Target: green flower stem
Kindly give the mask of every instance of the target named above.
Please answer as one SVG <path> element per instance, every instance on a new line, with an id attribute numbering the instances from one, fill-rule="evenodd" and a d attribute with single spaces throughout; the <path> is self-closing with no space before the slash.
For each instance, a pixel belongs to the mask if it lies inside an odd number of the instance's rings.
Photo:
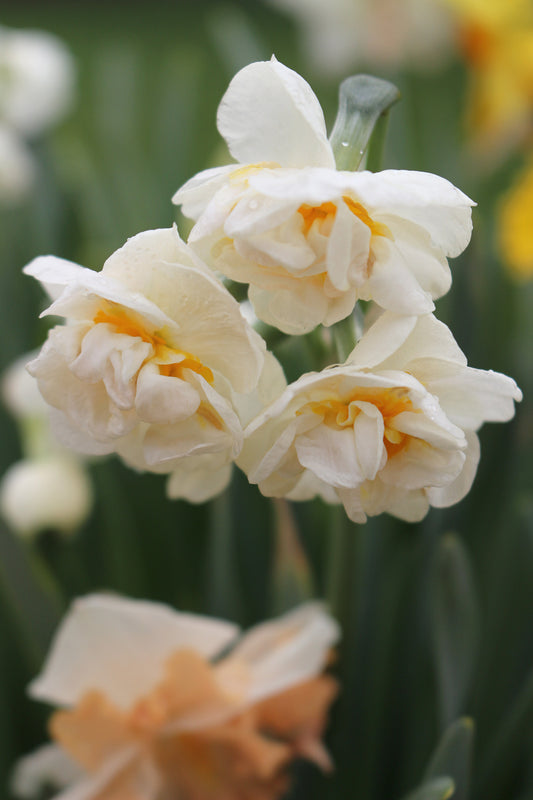
<path id="1" fill-rule="evenodd" d="M 399 98 L 399 92 L 396 86 L 388 82 L 372 76 L 355 75 L 342 82 L 339 93 L 339 110 L 330 139 L 338 170 L 354 171 L 359 169 L 363 163 L 368 151 L 369 145 L 378 121 Z M 380 133 L 381 138 L 385 135 Z"/>
<path id="2" fill-rule="evenodd" d="M 343 363 L 349 356 L 356 344 L 358 337 L 358 333 L 355 312 L 334 325 L 331 330 L 338 363 Z"/>
<path id="3" fill-rule="evenodd" d="M 346 517 L 344 509 L 341 505 L 331 508 L 329 528 L 327 532 L 329 539 L 329 547 L 326 577 L 326 597 L 330 612 L 341 622 L 346 618 L 346 594 L 349 588 L 349 578 L 347 574 L 348 560 L 348 556 L 351 552 L 355 538 L 355 532 Z"/>
<path id="4" fill-rule="evenodd" d="M 272 581 L 273 602 L 272 607 L 273 614 L 278 615 L 305 601 L 309 600 L 314 594 L 312 576 L 308 560 L 300 539 L 299 533 L 291 507 L 286 499 L 273 499 L 276 522 L 276 540 Z"/>

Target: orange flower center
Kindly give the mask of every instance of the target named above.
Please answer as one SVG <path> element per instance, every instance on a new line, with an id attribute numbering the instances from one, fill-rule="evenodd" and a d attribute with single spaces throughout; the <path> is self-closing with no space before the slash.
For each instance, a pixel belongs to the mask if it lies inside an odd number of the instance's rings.
<path id="1" fill-rule="evenodd" d="M 193 355 L 185 351 L 175 349 L 167 345 L 165 339 L 154 332 L 150 333 L 137 321 L 130 318 L 119 307 L 113 307 L 112 310 L 99 310 L 93 320 L 95 324 L 104 323 L 112 326 L 115 332 L 137 338 L 152 345 L 155 351 L 154 358 L 158 365 L 160 373 L 165 376 L 183 379 L 183 370 L 188 369 L 200 375 L 211 384 L 215 380 L 210 368 L 205 365 Z"/>
<path id="2" fill-rule="evenodd" d="M 298 210 L 303 219 L 303 231 L 306 236 L 308 234 L 313 224 L 317 221 L 321 223 L 327 221 L 332 222 L 336 216 L 337 210 L 337 206 L 331 202 L 326 202 L 318 206 L 313 206 L 306 204 L 301 205 Z M 363 205 L 353 200 L 350 196 L 345 195 L 341 198 L 352 214 L 362 221 L 370 230 L 372 236 L 383 236 L 392 240 L 392 234 L 387 226 L 372 219 Z"/>
<path id="3" fill-rule="evenodd" d="M 385 388 L 370 388 L 360 387 L 346 400 L 331 398 L 316 402 L 310 402 L 296 413 L 300 414 L 310 411 L 323 417 L 324 424 L 336 428 L 345 428 L 353 426 L 355 420 L 362 411 L 355 403 L 362 402 L 372 403 L 380 412 L 384 421 L 384 444 L 389 458 L 401 451 L 408 441 L 408 435 L 396 430 L 391 423 L 397 415 L 407 411 L 416 413 L 420 411 L 414 408 L 407 389 L 403 387 Z"/>

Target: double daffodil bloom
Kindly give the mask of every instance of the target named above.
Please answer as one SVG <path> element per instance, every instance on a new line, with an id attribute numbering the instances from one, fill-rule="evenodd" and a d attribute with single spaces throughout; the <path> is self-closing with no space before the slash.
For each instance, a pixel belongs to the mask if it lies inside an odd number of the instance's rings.
<path id="1" fill-rule="evenodd" d="M 240 451 L 247 406 L 261 407 L 263 394 L 271 399 L 285 383 L 280 368 L 272 355 L 265 359 L 265 344 L 242 316 L 238 304 L 170 228 L 139 233 L 111 256 L 99 274 L 53 256 L 37 258 L 24 270 L 40 280 L 54 299 L 44 314 L 64 316 L 68 324 L 53 327 L 38 357 L 27 366 L 47 403 L 55 409 L 55 429 L 64 444 L 82 452 L 97 454 L 115 452 L 136 468 L 171 474 L 169 493 L 199 502 L 221 491 L 229 480 L 232 461 Z"/>
<path id="2" fill-rule="evenodd" d="M 30 686 L 30 695 L 63 708 L 51 717 L 50 730 L 55 743 L 22 760 L 14 776 L 14 789 L 19 795 L 31 796 L 44 778 L 68 789 L 55 797 L 73 800 L 156 800 L 160 798 L 187 800 L 273 800 L 286 792 L 288 785 L 287 767 L 297 757 L 309 759 L 326 771 L 332 764 L 320 739 L 336 689 L 336 681 L 322 673 L 339 635 L 338 626 L 319 603 L 309 603 L 274 621 L 261 624 L 238 640 L 239 628 L 227 622 L 178 612 L 160 604 L 95 594 L 76 601 L 56 635 L 42 673 Z"/>
<path id="3" fill-rule="evenodd" d="M 238 164 L 204 171 L 187 182 L 173 197 L 186 215 L 196 220 L 188 241 L 209 266 L 236 281 L 250 283 L 249 297 L 259 318 L 289 334 L 305 334 L 319 324 L 330 325 L 349 315 L 358 299 L 373 300 L 382 307 L 400 314 L 421 314 L 434 310 L 433 300 L 448 291 L 451 280 L 447 257 L 459 255 L 470 239 L 472 201 L 445 179 L 426 173 L 389 170 L 378 173 L 337 171 L 320 104 L 307 83 L 296 73 L 274 60 L 248 65 L 234 77 L 218 108 L 218 127 Z"/>
<path id="4" fill-rule="evenodd" d="M 514 415 L 513 400 L 521 400 L 521 393 L 513 380 L 502 374 L 470 368 L 447 327 L 432 316 L 402 317 L 386 311 L 365 334 L 344 364 L 302 376 L 248 426 L 245 432 L 246 441 L 238 463 L 265 495 L 306 499 L 318 493 L 330 502 L 342 502 L 351 520 L 364 523 L 367 516 L 387 512 L 410 522 L 423 519 L 430 505 L 444 508 L 460 500 L 470 489 L 479 461 L 479 443 L 475 431 L 486 421 L 507 421 Z"/>

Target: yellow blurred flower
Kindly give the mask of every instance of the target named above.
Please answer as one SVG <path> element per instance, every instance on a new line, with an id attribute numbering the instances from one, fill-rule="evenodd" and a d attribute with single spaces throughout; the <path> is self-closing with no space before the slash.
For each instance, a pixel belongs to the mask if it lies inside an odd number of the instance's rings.
<path id="1" fill-rule="evenodd" d="M 503 263 L 516 278 L 529 279 L 533 277 L 533 155 L 517 180 L 504 195 L 501 202 L 497 222 L 497 233 L 499 250 Z"/>
<path id="2" fill-rule="evenodd" d="M 530 0 L 447 0 L 458 15 L 460 45 L 472 73 L 470 92 L 468 122 L 472 135 L 477 144 L 489 149 L 508 146 L 524 136 L 532 128 L 533 114 L 533 5 Z"/>

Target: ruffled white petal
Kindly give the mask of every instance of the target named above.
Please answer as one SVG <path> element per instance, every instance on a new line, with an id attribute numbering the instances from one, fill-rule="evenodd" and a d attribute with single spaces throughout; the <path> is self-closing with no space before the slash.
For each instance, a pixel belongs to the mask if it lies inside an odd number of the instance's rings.
<path id="1" fill-rule="evenodd" d="M 247 700 L 252 704 L 318 675 L 326 664 L 330 650 L 340 638 L 340 630 L 337 624 L 320 603 L 307 603 L 276 620 L 264 623 L 255 627 L 238 642 L 228 660 L 245 663 L 250 673 L 250 681 L 247 692 Z"/>
<path id="2" fill-rule="evenodd" d="M 167 658 L 179 648 L 192 648 L 208 659 L 232 642 L 239 629 L 230 623 L 185 613 L 179 613 L 164 605 L 147 601 L 128 600 L 110 595 L 90 595 L 75 602 L 55 635 L 49 655 L 42 672 L 30 685 L 29 692 L 32 697 L 60 705 L 74 705 L 89 689 L 99 689 L 121 708 L 128 708 L 134 701 L 150 691 L 162 677 L 162 666 Z"/>
<path id="3" fill-rule="evenodd" d="M 274 59 L 268 62 L 256 62 L 242 69 L 232 80 L 219 106 L 217 117 L 218 129 L 226 141 L 233 157 L 244 164 L 265 161 L 277 162 L 280 166 L 301 167 L 312 165 L 334 168 L 334 157 L 328 141 L 322 109 L 311 88 L 303 78 Z"/>
<path id="4" fill-rule="evenodd" d="M 187 460 L 187 464 L 173 471 L 169 476 L 166 487 L 168 497 L 172 499 L 184 499 L 189 502 L 197 504 L 205 502 L 222 493 L 229 486 L 233 469 L 232 463 L 227 463 L 227 457 L 223 454 L 219 456 L 208 454 L 193 456 Z"/>
<path id="5" fill-rule="evenodd" d="M 11 780 L 11 790 L 17 797 L 30 798 L 37 796 L 46 785 L 60 789 L 69 786 L 82 778 L 83 773 L 80 767 L 57 745 L 49 744 L 42 747 L 17 761 Z"/>

